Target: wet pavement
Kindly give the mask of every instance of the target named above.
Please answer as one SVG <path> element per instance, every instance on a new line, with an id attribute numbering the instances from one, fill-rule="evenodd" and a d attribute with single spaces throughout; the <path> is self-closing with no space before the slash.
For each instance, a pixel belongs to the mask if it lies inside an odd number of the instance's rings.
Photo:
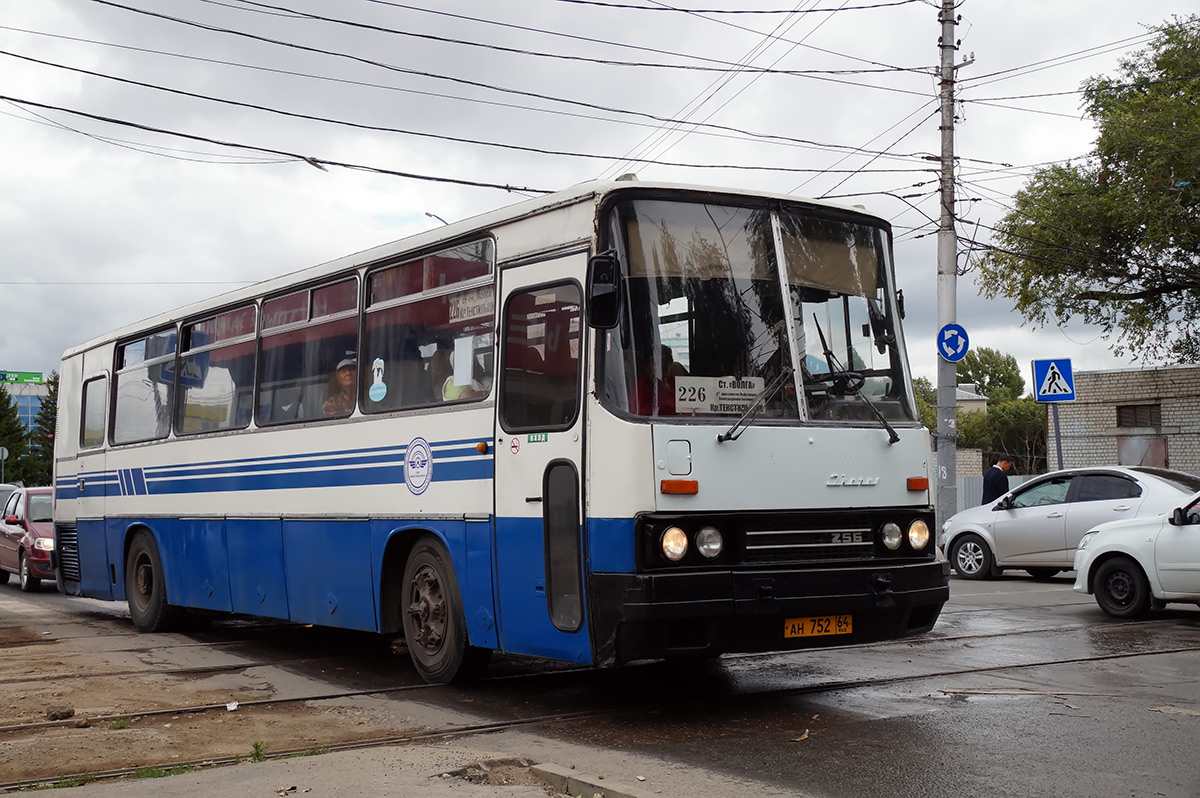
<path id="1" fill-rule="evenodd" d="M 644 795 L 806 795 L 849 798 L 882 796 L 1200 796 L 1200 765 L 1192 752 L 1200 733 L 1200 609 L 1174 606 L 1137 622 L 1116 622 L 1100 613 L 1092 598 L 1072 593 L 1070 576 L 1044 581 L 1010 573 L 987 583 L 952 579 L 952 600 L 931 634 L 893 643 L 772 655 L 728 656 L 711 662 L 645 663 L 602 672 L 518 657 L 496 657 L 485 682 L 466 688 L 395 690 L 420 685 L 405 657 L 380 637 L 338 631 L 242 621 L 222 622 L 154 655 L 156 662 L 170 667 L 241 660 L 269 665 L 276 685 L 301 684 L 332 690 L 391 690 L 368 698 L 379 706 L 420 705 L 422 718 L 473 718 L 483 722 L 590 712 L 590 716 L 461 740 L 491 754 L 529 757 L 620 780 L 640 773 Z M 109 658 L 149 643 L 148 637 L 104 637 L 123 607 L 43 595 L 54 609 L 78 614 L 71 628 Z"/>

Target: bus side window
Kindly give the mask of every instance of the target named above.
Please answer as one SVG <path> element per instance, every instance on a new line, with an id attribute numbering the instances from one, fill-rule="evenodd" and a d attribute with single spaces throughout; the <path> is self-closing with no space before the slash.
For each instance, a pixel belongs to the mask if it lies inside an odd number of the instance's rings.
<path id="1" fill-rule="evenodd" d="M 86 381 L 83 386 L 82 421 L 80 432 L 80 446 L 85 449 L 98 447 L 103 445 L 105 441 L 105 425 L 107 401 L 107 377 L 100 377 Z"/>

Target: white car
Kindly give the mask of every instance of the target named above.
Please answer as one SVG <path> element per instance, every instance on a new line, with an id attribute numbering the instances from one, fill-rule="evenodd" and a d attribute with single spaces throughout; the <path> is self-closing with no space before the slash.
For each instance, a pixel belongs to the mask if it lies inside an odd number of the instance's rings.
<path id="1" fill-rule="evenodd" d="M 1075 554 L 1074 565 L 1077 575 L 1073 588 L 1077 592 L 1094 594 L 1101 609 L 1109 615 L 1118 618 L 1136 618 L 1169 602 L 1200 603 L 1200 492 L 1165 515 L 1102 524 L 1084 535 Z"/>
<path id="2" fill-rule="evenodd" d="M 1053 472 L 1024 483 L 994 502 L 958 512 L 943 525 L 937 541 L 960 578 L 981 579 L 996 575 L 1005 568 L 1020 568 L 1041 579 L 1074 567 L 1075 552 L 1084 533 L 1104 522 L 1164 514 L 1181 505 L 1200 488 L 1200 479 L 1184 472 L 1139 466 L 1069 469 Z"/>

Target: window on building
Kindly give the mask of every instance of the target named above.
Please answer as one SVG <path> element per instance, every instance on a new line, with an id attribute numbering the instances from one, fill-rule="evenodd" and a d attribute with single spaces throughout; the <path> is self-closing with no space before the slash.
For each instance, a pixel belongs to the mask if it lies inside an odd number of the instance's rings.
<path id="1" fill-rule="evenodd" d="M 259 367 L 258 419 L 260 424 L 274 424 L 331 417 L 347 417 L 353 411 L 358 365 L 358 280 L 353 277 L 326 285 L 265 300 L 262 305 L 262 352 Z"/>
<path id="2" fill-rule="evenodd" d="M 1155 404 L 1145 404 L 1143 405 L 1133 405 L 1117 406 L 1116 410 L 1117 416 L 1117 426 L 1123 428 L 1156 428 L 1161 426 L 1161 405 Z"/>
<path id="3" fill-rule="evenodd" d="M 494 254 L 492 241 L 484 239 L 373 272 L 368 276 L 366 328 L 362 363 L 367 372 L 361 384 L 360 406 L 366 414 L 442 403 L 477 401 L 490 395 L 494 371 L 494 287 L 492 281 Z"/>
<path id="4" fill-rule="evenodd" d="M 178 381 L 179 395 L 176 423 L 176 434 L 182 434 L 247 427 L 252 416 L 255 354 L 256 307 L 249 305 L 197 322 L 184 325 L 182 331 L 182 354 Z"/>
<path id="5" fill-rule="evenodd" d="M 121 345 L 117 350 L 117 367 L 114 412 L 113 442 L 117 444 L 128 443 L 165 438 L 170 431 L 175 382 L 174 377 L 176 342 L 176 331 L 172 328 L 158 331 L 138 340 Z"/>
<path id="6" fill-rule="evenodd" d="M 100 377 L 86 382 L 83 387 L 83 397 L 81 435 L 80 444 L 82 448 L 91 448 L 102 446 L 105 440 L 105 429 L 107 389 L 107 377 Z"/>

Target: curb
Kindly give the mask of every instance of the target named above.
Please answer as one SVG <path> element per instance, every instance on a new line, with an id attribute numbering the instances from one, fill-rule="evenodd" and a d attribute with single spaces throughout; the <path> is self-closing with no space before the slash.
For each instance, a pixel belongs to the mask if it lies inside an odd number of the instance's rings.
<path id="1" fill-rule="evenodd" d="M 579 773 L 573 769 L 551 764 L 536 764 L 531 767 L 531 772 L 549 784 L 560 792 L 584 798 L 656 798 L 656 793 L 616 782 L 606 781 L 600 776 Z"/>

